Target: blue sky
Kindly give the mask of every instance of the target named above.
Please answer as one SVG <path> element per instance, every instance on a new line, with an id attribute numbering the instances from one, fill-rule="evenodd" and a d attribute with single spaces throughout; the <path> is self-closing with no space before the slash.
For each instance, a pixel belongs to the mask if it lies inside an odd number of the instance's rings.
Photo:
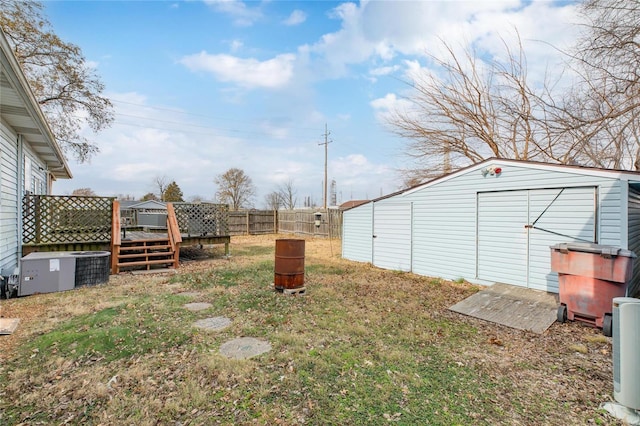
<path id="1" fill-rule="evenodd" d="M 101 151 L 85 165 L 69 160 L 75 178 L 54 183 L 54 194 L 70 194 L 74 189 L 89 187 L 99 195 L 129 194 L 138 197 L 155 190 L 154 177 L 163 176 L 178 183 L 187 200 L 195 195 L 211 201 L 217 189 L 213 179 L 233 166 L 245 170 L 257 188 L 254 207 L 263 208 L 265 195 L 291 179 L 296 189 L 300 206 L 307 195 L 321 206 L 324 171 L 324 127 L 329 126 L 328 181 L 336 180 L 338 202 L 379 196 L 402 188 L 397 169 L 410 166 L 402 151 L 403 144 L 385 127 L 384 114 L 401 104 L 411 90 L 405 83 L 413 71 L 429 69 L 428 54 L 439 54 L 442 39 L 457 49 L 471 44 L 481 55 L 500 55 L 500 38 L 511 41 L 516 28 L 524 42 L 531 79 L 542 79 L 545 72 L 559 69 L 560 59 L 548 43 L 565 48 L 575 39 L 577 16 L 574 2 L 524 1 L 375 1 L 355 3 L 326 1 L 271 1 L 257 2 L 225 1 L 46 1 L 44 10 L 60 38 L 79 45 L 106 85 L 105 94 L 112 99 L 116 113 L 114 125 L 96 136 L 85 130 Z"/>

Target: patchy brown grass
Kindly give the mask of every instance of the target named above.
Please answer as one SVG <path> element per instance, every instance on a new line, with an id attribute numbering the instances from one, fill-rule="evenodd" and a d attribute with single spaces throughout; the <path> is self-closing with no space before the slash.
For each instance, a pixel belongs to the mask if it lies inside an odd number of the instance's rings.
<path id="1" fill-rule="evenodd" d="M 475 286 L 379 269 L 340 259 L 340 241 L 308 239 L 305 252 L 307 296 L 287 298 L 271 289 L 274 235 L 255 237 L 232 237 L 231 258 L 222 258 L 219 246 L 213 250 L 213 259 L 185 262 L 176 274 L 140 276 L 125 274 L 111 277 L 108 285 L 2 301 L 0 315 L 22 319 L 15 334 L 0 337 L 0 424 L 189 424 L 198 425 L 221 424 L 496 424 L 515 425 L 618 424 L 598 409 L 599 403 L 612 399 L 611 342 L 597 330 L 574 323 L 555 324 L 542 335 L 519 331 L 456 314 L 446 309 L 478 290 Z M 244 335 L 268 339 L 274 350 L 252 360 L 228 360 L 216 351 L 225 340 Z M 221 332 L 205 332 L 189 327 L 196 318 L 223 315 L 233 319 L 233 326 Z M 180 308 L 181 304 L 197 300 L 214 304 L 210 310 L 195 314 Z M 102 330 L 114 346 L 81 346 Z M 183 291 L 198 292 L 196 299 L 178 296 Z M 118 339 L 110 337 L 124 328 L 125 334 Z M 78 335 L 77 341 L 63 340 Z"/>

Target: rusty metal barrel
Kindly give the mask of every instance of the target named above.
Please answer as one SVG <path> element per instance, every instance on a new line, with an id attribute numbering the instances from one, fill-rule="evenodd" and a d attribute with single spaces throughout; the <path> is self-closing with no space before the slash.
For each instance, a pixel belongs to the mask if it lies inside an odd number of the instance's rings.
<path id="1" fill-rule="evenodd" d="M 275 247 L 275 270 L 274 285 L 277 290 L 290 289 L 296 289 L 304 286 L 304 275 L 305 271 L 304 267 L 305 253 L 305 240 L 295 239 L 277 239 Z"/>

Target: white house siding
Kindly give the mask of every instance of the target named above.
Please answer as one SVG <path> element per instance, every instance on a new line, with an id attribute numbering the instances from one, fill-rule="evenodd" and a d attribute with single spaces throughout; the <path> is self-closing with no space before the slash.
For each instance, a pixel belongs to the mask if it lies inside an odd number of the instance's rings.
<path id="1" fill-rule="evenodd" d="M 412 238 L 406 242 L 411 245 L 411 270 L 417 274 L 454 279 L 462 278 L 483 284 L 491 284 L 494 280 L 483 280 L 477 273 L 478 260 L 477 255 L 477 203 L 479 193 L 569 188 L 596 187 L 599 207 L 596 232 L 599 243 L 627 247 L 626 225 L 622 227 L 622 222 L 626 222 L 626 211 L 621 214 L 621 206 L 627 202 L 621 200 L 622 186 L 627 184 L 611 177 L 575 170 L 539 165 L 494 162 L 482 164 L 483 168 L 495 163 L 503 167 L 500 176 L 482 175 L 480 167 L 472 168 L 388 199 L 389 202 L 412 203 Z M 502 280 L 508 283 L 515 281 L 521 284 L 518 277 L 522 272 L 522 265 L 516 267 L 514 275 L 506 274 Z M 547 275 L 552 272 L 543 265 L 547 261 L 541 256 L 533 266 L 541 268 L 536 274 Z M 346 258 L 356 260 L 369 258 L 369 252 L 347 252 Z M 345 228 L 345 239 L 347 243 L 355 237 Z M 542 248 L 550 241 L 541 241 L 538 253 L 549 251 Z M 362 246 L 362 251 L 369 248 Z M 564 241 L 559 237 L 557 242 Z M 551 285 L 550 291 L 555 291 Z"/>
<path id="2" fill-rule="evenodd" d="M 635 253 L 638 256 L 640 256 L 640 190 L 632 187 L 629 188 L 628 207 L 628 232 L 629 240 L 628 249 Z M 634 266 L 634 277 L 629 286 L 629 296 L 637 296 L 640 289 L 640 257 L 635 259 Z"/>
<path id="3" fill-rule="evenodd" d="M 372 262 L 372 257 L 373 247 L 372 243 L 373 227 L 373 203 L 368 203 L 346 211 L 343 214 L 342 256 L 347 259 L 362 262 Z"/>
<path id="4" fill-rule="evenodd" d="M 18 184 L 17 180 L 18 176 L 17 163 L 17 136 L 10 131 L 4 124 L 0 122 L 0 267 L 2 275 L 7 275 L 11 274 L 18 263 L 18 232 L 19 228 L 18 217 Z"/>
<path id="5" fill-rule="evenodd" d="M 411 203 L 384 200 L 373 205 L 373 264 L 380 268 L 404 271 L 411 271 L 411 224 L 412 214 Z"/>

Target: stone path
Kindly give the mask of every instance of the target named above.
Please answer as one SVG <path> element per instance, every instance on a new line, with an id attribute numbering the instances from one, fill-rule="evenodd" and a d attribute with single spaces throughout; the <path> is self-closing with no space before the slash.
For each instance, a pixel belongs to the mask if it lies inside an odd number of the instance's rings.
<path id="1" fill-rule="evenodd" d="M 208 330 L 214 330 L 216 331 L 224 329 L 231 325 L 231 319 L 224 317 L 220 316 L 218 317 L 214 317 L 202 319 L 195 322 L 194 325 L 196 327 Z"/>
<path id="2" fill-rule="evenodd" d="M 267 341 L 251 337 L 242 337 L 228 341 L 221 345 L 220 349 L 220 353 L 224 356 L 235 359 L 247 359 L 271 351 L 271 344 Z M 207 330 L 218 331 L 222 330 L 230 326 L 232 322 L 229 318 L 221 316 L 201 319 L 195 322 L 192 326 Z M 210 308 L 212 304 L 204 302 L 189 303 L 184 305 L 185 309 L 192 311 L 198 311 Z M 186 292 L 179 295 L 199 296 L 197 293 L 190 294 Z"/>
<path id="3" fill-rule="evenodd" d="M 211 303 L 201 302 L 193 302 L 195 303 L 190 303 L 183 305 L 185 308 L 191 311 L 198 311 L 207 309 L 211 307 L 212 305 Z"/>

